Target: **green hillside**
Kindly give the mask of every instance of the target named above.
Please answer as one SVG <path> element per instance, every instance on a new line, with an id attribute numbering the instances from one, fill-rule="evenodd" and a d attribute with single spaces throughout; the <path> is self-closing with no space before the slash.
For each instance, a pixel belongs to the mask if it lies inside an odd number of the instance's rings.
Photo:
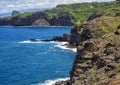
<path id="1" fill-rule="evenodd" d="M 120 14 L 120 3 L 118 2 L 104 2 L 100 3 L 96 2 L 91 2 L 93 3 L 81 3 L 66 5 L 59 5 L 55 8 L 51 10 L 46 10 L 45 12 L 49 17 L 50 18 L 54 17 L 54 16 L 58 17 L 56 16 L 63 14 L 64 12 L 68 12 L 69 13 L 73 16 L 74 16 L 75 20 L 72 21 L 76 23 L 76 24 L 80 24 L 80 23 L 85 21 L 92 13 L 97 12 L 101 12 L 106 14 L 107 15 L 114 16 L 118 14 Z"/>

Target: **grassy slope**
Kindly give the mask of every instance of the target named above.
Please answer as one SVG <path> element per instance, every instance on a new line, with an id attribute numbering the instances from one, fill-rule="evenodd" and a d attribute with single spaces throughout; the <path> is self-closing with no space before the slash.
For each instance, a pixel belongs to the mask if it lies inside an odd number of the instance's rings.
<path id="1" fill-rule="evenodd" d="M 75 20 L 72 21 L 76 23 L 76 24 L 80 24 L 80 23 L 85 21 L 93 12 L 102 12 L 107 14 L 113 16 L 117 13 L 119 12 L 120 14 L 120 5 L 119 5 L 120 3 L 112 2 L 104 3 L 106 2 L 102 3 L 99 3 L 96 2 L 92 3 L 80 3 L 76 4 L 64 5 L 59 5 L 58 8 L 55 8 L 51 10 L 46 10 L 45 13 L 51 18 L 54 16 L 60 15 L 61 13 L 68 12 L 75 17 Z"/>

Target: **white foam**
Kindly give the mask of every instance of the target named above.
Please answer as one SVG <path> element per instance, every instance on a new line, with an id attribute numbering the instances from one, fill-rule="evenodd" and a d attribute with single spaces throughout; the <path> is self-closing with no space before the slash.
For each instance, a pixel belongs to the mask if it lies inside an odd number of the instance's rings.
<path id="1" fill-rule="evenodd" d="M 32 42 L 28 40 L 29 41 L 22 41 L 17 43 L 43 43 L 40 41 L 36 42 Z"/>
<path id="2" fill-rule="evenodd" d="M 56 46 L 62 49 L 70 50 L 74 52 L 77 52 L 77 48 L 70 48 L 65 45 L 69 43 L 67 42 L 61 42 L 57 45 Z"/>
<path id="3" fill-rule="evenodd" d="M 54 46 L 57 47 L 58 47 L 62 49 L 70 50 L 74 52 L 77 52 L 77 49 L 75 48 L 71 48 L 67 47 L 66 43 L 67 44 L 69 43 L 67 42 L 63 42 L 51 41 L 47 42 L 41 41 L 40 40 L 35 42 L 32 42 L 29 40 L 25 41 L 17 42 L 19 43 L 24 43 L 22 44 L 27 43 L 53 43 L 58 44 Z"/>
<path id="4" fill-rule="evenodd" d="M 38 85 L 51 85 L 59 81 L 65 81 L 71 79 L 69 78 L 59 78 L 57 79 L 51 80 L 47 80 L 43 83 L 35 84 Z"/>
<path id="5" fill-rule="evenodd" d="M 27 43 L 60 43 L 58 42 L 52 41 L 48 42 L 40 41 L 41 40 L 34 42 L 29 41 L 31 40 L 25 40 L 27 41 L 22 41 L 17 43 L 24 43 L 22 44 Z"/>

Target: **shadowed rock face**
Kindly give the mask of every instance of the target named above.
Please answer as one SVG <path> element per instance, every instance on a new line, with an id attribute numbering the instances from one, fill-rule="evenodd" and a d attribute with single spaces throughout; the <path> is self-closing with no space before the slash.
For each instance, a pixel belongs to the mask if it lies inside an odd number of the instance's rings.
<path id="1" fill-rule="evenodd" d="M 105 15 L 104 13 L 96 12 L 92 14 L 87 20 L 88 21 L 92 20 L 96 18 L 98 18 Z"/>
<path id="2" fill-rule="evenodd" d="M 71 22 L 71 18 L 70 14 L 66 13 L 58 16 L 58 17 L 59 18 L 55 17 L 51 19 L 48 18 L 44 12 L 36 12 L 34 13 L 33 13 L 24 17 L 22 17 L 19 15 L 17 15 L 9 17 L 1 18 L 0 21 L 0 26 L 71 26 L 74 24 Z"/>
<path id="3" fill-rule="evenodd" d="M 53 17 L 50 21 L 50 24 L 54 26 L 73 26 L 73 22 L 72 24 L 71 20 L 73 17 L 68 13 L 63 13 L 65 14 L 61 14 L 61 15 L 57 17 Z"/>
<path id="4" fill-rule="evenodd" d="M 32 25 L 32 23 L 39 19 L 45 19 L 48 23 L 49 21 L 47 17 L 46 17 L 45 13 L 41 12 L 38 12 L 34 13 L 28 16 L 24 17 L 18 16 L 20 15 L 12 17 L 8 17 L 0 19 L 0 25 L 3 26 L 28 26 Z"/>

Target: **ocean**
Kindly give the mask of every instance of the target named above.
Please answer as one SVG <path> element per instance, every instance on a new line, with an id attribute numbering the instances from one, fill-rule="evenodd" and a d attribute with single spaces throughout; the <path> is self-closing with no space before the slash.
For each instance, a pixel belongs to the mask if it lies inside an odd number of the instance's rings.
<path id="1" fill-rule="evenodd" d="M 54 36 L 58 36 L 63 34 L 65 33 L 70 34 L 71 27 L 0 27 L 0 85 L 50 85 L 53 83 L 57 80 L 62 80 L 69 79 L 69 74 L 70 70 L 72 67 L 73 59 L 74 61 L 75 52 L 71 50 L 67 49 L 65 49 L 60 46 L 61 42 L 38 42 L 34 43 L 27 41 L 30 39 L 34 39 L 32 38 L 39 39 L 50 39 Z"/>

